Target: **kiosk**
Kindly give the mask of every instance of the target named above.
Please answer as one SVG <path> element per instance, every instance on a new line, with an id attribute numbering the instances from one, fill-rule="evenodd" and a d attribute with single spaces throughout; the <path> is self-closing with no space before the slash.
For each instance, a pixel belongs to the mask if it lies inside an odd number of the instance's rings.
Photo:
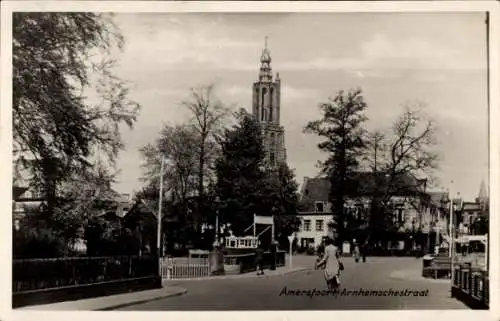
<path id="1" fill-rule="evenodd" d="M 252 248 L 254 249 L 258 247 L 258 241 L 260 236 L 265 232 L 271 228 L 271 244 L 275 243 L 274 242 L 274 216 L 259 216 L 254 214 L 254 221 L 243 233 L 248 232 L 253 227 L 253 236 L 247 236 L 237 237 L 231 234 L 225 241 L 225 247 L 235 249 L 248 249 Z M 256 224 L 266 225 L 270 225 L 260 233 L 257 236 L 256 231 Z"/>

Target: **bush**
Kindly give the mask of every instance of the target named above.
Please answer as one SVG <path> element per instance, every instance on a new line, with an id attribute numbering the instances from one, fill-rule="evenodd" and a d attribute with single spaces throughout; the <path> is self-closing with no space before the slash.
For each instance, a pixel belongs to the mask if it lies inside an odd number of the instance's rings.
<path id="1" fill-rule="evenodd" d="M 68 254 L 69 250 L 62 238 L 52 229 L 45 227 L 41 228 L 29 227 L 23 227 L 18 231 L 13 231 L 13 256 L 15 259 L 26 258 L 46 258 L 63 256 Z"/>

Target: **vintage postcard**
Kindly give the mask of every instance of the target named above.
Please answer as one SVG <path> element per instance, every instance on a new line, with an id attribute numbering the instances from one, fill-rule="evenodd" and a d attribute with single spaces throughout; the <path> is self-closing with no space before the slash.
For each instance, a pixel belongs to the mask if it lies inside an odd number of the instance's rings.
<path id="1" fill-rule="evenodd" d="M 171 318 L 195 318 L 194 312 L 233 312 L 238 314 L 206 314 L 214 318 L 301 319 L 316 311 L 315 318 L 346 318 L 368 311 L 376 311 L 369 317 L 385 319 L 393 312 L 404 318 L 433 316 L 498 320 L 499 282 L 498 185 L 499 27 L 498 2 L 293 2 L 64 2 L 6 2 L 2 3 L 2 169 L 5 204 L 13 204 L 3 217 L 6 255 L 2 276 L 9 285 L 1 320 L 31 319 L 38 313 L 62 312 L 61 318 L 84 318 L 82 311 L 168 312 Z M 121 313 L 120 318 L 146 317 L 141 314 Z"/>

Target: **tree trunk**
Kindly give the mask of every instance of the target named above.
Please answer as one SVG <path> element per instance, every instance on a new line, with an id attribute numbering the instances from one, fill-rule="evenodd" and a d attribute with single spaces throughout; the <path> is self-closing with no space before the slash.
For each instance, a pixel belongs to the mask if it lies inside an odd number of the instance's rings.
<path id="1" fill-rule="evenodd" d="M 196 214 L 194 218 L 194 229 L 197 234 L 200 230 L 200 220 L 202 216 L 203 207 L 204 201 L 204 186 L 203 182 L 204 178 L 204 174 L 205 152 L 205 145 L 204 138 L 202 138 L 202 142 L 200 146 L 199 165 L 200 165 L 199 169 L 198 178 L 198 198 L 197 209 Z"/>

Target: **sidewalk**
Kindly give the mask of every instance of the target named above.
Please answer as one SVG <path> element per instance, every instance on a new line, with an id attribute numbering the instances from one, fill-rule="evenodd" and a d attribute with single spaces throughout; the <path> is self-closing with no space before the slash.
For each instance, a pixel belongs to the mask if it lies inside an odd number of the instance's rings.
<path id="1" fill-rule="evenodd" d="M 423 281 L 435 283 L 445 284 L 449 284 L 451 283 L 450 279 L 440 279 L 426 278 L 422 276 L 422 270 L 420 269 L 406 269 L 402 270 L 396 270 L 391 272 L 389 277 L 393 279 L 407 280 L 412 281 Z"/>
<path id="2" fill-rule="evenodd" d="M 188 293 L 185 288 L 172 284 L 174 283 L 188 281 L 218 280 L 229 279 L 261 278 L 279 276 L 285 275 L 306 270 L 311 268 L 305 267 L 297 267 L 291 268 L 287 266 L 280 267 L 273 271 L 269 270 L 265 270 L 263 276 L 257 276 L 255 272 L 233 275 L 226 275 L 192 279 L 185 279 L 163 280 L 163 289 L 148 290 L 108 296 L 86 299 L 49 304 L 24 307 L 15 310 L 32 311 L 72 311 L 76 310 L 93 311 L 103 311 L 116 309 L 124 307 L 181 295 Z"/>
<path id="3" fill-rule="evenodd" d="M 64 311 L 80 310 L 89 311 L 103 311 L 115 309 L 137 304 L 148 302 L 185 294 L 187 290 L 181 287 L 173 286 L 167 286 L 161 289 L 148 290 L 122 294 L 86 299 L 49 304 L 24 307 L 15 310 L 32 311 L 39 310 Z"/>

